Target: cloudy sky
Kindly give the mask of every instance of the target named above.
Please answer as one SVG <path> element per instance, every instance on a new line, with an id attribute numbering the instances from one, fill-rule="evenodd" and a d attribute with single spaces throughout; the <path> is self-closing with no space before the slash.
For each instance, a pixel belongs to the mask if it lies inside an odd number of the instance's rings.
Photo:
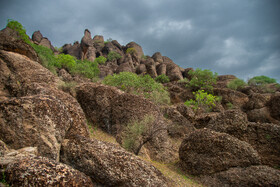
<path id="1" fill-rule="evenodd" d="M 122 45 L 126 45 L 129 41 L 134 41 L 142 46 L 145 54 L 150 56 L 159 51 L 162 55 L 170 57 L 174 62 L 184 68 L 192 67 L 194 68 L 209 69 L 220 74 L 233 74 L 245 80 L 251 77 L 259 75 L 265 75 L 277 79 L 280 83 L 280 0 L 1 0 L 0 5 L 0 28 L 4 28 L 8 18 L 21 22 L 26 29 L 30 37 L 35 30 L 40 30 L 42 34 L 50 39 L 53 45 L 59 47 L 66 43 L 71 43 L 81 40 L 84 29 L 88 28 L 93 35 L 103 35 L 105 39 L 111 38 L 119 41 Z"/>

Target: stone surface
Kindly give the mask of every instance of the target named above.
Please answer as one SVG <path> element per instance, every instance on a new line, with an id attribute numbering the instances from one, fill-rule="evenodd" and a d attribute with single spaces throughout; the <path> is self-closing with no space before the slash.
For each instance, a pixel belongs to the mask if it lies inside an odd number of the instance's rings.
<path id="1" fill-rule="evenodd" d="M 92 139 L 92 140 L 79 137 L 81 138 L 71 138 L 74 140 L 64 140 L 61 152 L 61 161 L 83 172 L 87 175 L 90 176 L 93 181 L 101 184 L 107 186 L 168 186 L 168 183 L 164 176 L 154 167 L 146 163 L 137 157 L 127 152 L 123 149 L 111 144 Z"/>
<path id="2" fill-rule="evenodd" d="M 56 162 L 47 158 L 41 157 L 34 157 L 30 156 L 25 158 L 19 159 L 14 161 L 7 166 L 4 173 L 6 182 L 10 185 L 15 186 L 94 186 L 90 178 L 83 173 L 72 168 L 64 164 Z"/>
<path id="3" fill-rule="evenodd" d="M 24 42 L 24 41 L 10 36 L 1 31 L 0 34 L 0 50 L 10 51 L 13 52 L 24 55 L 32 60 L 38 61 L 38 57 L 36 53 L 32 47 Z"/>
<path id="4" fill-rule="evenodd" d="M 280 164 L 280 126 L 275 124 L 267 123 L 254 123 L 250 122 L 252 123 L 248 123 L 248 126 L 243 139 L 245 141 L 252 145 L 252 146 L 259 154 L 261 158 L 262 164 L 268 165 L 272 167 L 276 167 L 279 168 Z"/>
<path id="5" fill-rule="evenodd" d="M 242 108 L 249 100 L 248 96 L 245 94 L 241 92 L 226 88 L 214 88 L 214 95 L 223 97 L 222 98 L 222 104 L 226 106 L 227 103 L 230 103 L 237 107 Z"/>
<path id="6" fill-rule="evenodd" d="M 43 37 L 43 36 L 39 30 L 37 31 L 35 31 L 32 35 L 32 41 L 37 44 L 39 44 L 41 41 Z"/>
<path id="7" fill-rule="evenodd" d="M 260 158 L 257 152 L 253 149 L 251 145 L 245 142 L 224 133 L 220 133 L 206 129 L 200 129 L 189 134 L 184 140 L 181 145 L 179 152 L 180 160 L 180 164 L 182 169 L 193 175 L 199 175 L 210 174 L 226 170 L 232 167 L 247 167 L 253 165 L 260 164 Z"/>
<path id="8" fill-rule="evenodd" d="M 138 44 L 134 42 L 131 42 L 127 44 L 126 47 L 127 48 L 134 48 L 136 50 L 136 54 L 137 58 L 141 59 L 144 54 L 144 53 L 141 46 Z"/>
<path id="9" fill-rule="evenodd" d="M 228 110 L 223 113 L 219 113 L 216 117 L 211 119 L 206 127 L 215 131 L 219 132 L 223 132 L 234 136 L 238 138 L 242 137 L 247 128 L 247 122 L 248 124 L 247 115 L 240 110 L 236 109 L 234 110 Z"/>
<path id="10" fill-rule="evenodd" d="M 252 166 L 244 168 L 236 167 L 238 168 L 230 168 L 229 170 L 218 173 L 211 176 L 204 177 L 202 181 L 206 186 L 216 187 L 217 186 L 250 186 L 275 186 L 275 187 L 280 185 L 280 171 L 269 167 L 267 166 L 261 165 L 259 166 Z"/>
<path id="11" fill-rule="evenodd" d="M 268 107 L 270 111 L 271 116 L 277 120 L 279 120 L 280 122 L 280 95 L 278 91 L 278 94 L 273 95 L 269 102 L 268 103 Z"/>

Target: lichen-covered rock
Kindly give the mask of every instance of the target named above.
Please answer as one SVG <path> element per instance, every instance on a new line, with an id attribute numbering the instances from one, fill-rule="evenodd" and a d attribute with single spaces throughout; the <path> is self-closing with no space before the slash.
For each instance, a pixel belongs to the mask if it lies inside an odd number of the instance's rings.
<path id="1" fill-rule="evenodd" d="M 279 167 L 280 165 L 280 126 L 275 124 L 267 123 L 257 123 L 250 122 L 248 125 L 247 129 L 243 136 L 245 137 L 242 139 L 252 145 L 253 148 L 257 151 L 261 158 L 262 164 L 268 165 L 272 167 Z"/>
<path id="2" fill-rule="evenodd" d="M 129 48 L 134 48 L 136 53 L 135 55 L 136 55 L 138 59 L 141 59 L 144 54 L 144 53 L 141 46 L 138 44 L 134 42 L 131 42 L 126 45 L 127 50 Z"/>
<path id="3" fill-rule="evenodd" d="M 233 186 L 231 187 L 240 186 L 273 186 L 275 187 L 280 186 L 280 171 L 276 169 L 267 166 L 261 165 L 257 166 L 252 166 L 244 168 L 239 167 L 233 168 L 228 169 L 230 170 L 220 172 L 213 175 L 204 177 L 202 181 L 205 185 L 213 187 L 220 186 Z"/>
<path id="4" fill-rule="evenodd" d="M 182 169 L 194 175 L 199 175 L 210 174 L 226 170 L 232 167 L 247 167 L 253 165 L 260 164 L 260 158 L 257 152 L 253 149 L 251 145 L 246 142 L 237 139 L 229 135 L 224 133 L 220 133 L 207 129 L 200 129 L 187 135 L 181 144 L 179 152 L 180 162 Z"/>
<path id="5" fill-rule="evenodd" d="M 72 118 L 69 111 L 65 110 L 66 107 L 63 102 L 50 96 L 38 96 L 21 97 L 0 102 L 0 139 L 3 139 L 7 145 L 14 149 L 17 149 L 28 146 L 35 146 L 39 148 L 39 152 L 41 156 L 48 157 L 55 160 L 59 160 L 60 145 L 70 127 Z"/>
<path id="6" fill-rule="evenodd" d="M 0 50 L 10 51 L 13 52 L 24 55 L 32 60 L 38 61 L 39 58 L 38 57 L 36 53 L 33 48 L 22 40 L 5 34 L 4 32 L 0 31 Z"/>
<path id="7" fill-rule="evenodd" d="M 127 152 L 123 149 L 118 147 L 115 145 L 107 143 L 93 139 L 92 140 L 83 138 L 82 137 L 78 138 L 77 137 L 70 140 L 65 139 L 62 148 L 60 157 L 62 162 L 71 166 L 83 172 L 88 176 L 91 177 L 92 181 L 107 186 L 168 186 L 168 183 L 165 177 L 154 167 L 146 163 L 137 157 Z"/>
<path id="8" fill-rule="evenodd" d="M 83 173 L 72 168 L 71 167 L 61 163 L 58 163 L 50 159 L 42 157 L 35 157 L 29 156 L 29 157 L 18 159 L 8 165 L 4 172 L 5 177 L 5 181 L 10 185 L 15 186 L 71 186 L 87 186 L 93 187 L 94 185 L 89 177 Z"/>
<path id="9" fill-rule="evenodd" d="M 208 122 L 207 128 L 211 129 L 218 132 L 223 132 L 234 136 L 238 138 L 239 138 L 243 135 L 247 128 L 247 122 L 248 124 L 247 115 L 240 110 L 227 110 L 226 112 L 220 113 L 214 118 L 210 119 L 209 124 Z"/>
<path id="10" fill-rule="evenodd" d="M 248 96 L 245 94 L 241 92 L 226 88 L 214 88 L 214 95 L 223 97 L 222 98 L 222 104 L 225 105 L 228 103 L 230 103 L 237 107 L 242 108 L 249 100 Z"/>

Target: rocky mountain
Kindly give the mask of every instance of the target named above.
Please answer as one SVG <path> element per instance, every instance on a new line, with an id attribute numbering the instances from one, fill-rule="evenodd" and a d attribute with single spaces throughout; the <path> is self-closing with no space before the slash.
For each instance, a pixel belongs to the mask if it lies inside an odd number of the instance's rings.
<path id="1" fill-rule="evenodd" d="M 280 186 L 280 95 L 279 88 L 273 88 L 273 92 L 267 92 L 252 86 L 246 86 L 236 90 L 227 87 L 229 82 L 237 78 L 232 75 L 217 76 L 217 82 L 213 87 L 213 95 L 220 96 L 221 100 L 211 111 L 197 110 L 184 104 L 185 100 L 195 99 L 192 88 L 185 86 L 192 78 L 191 74 L 192 68 L 183 69 L 174 63 L 170 58 L 163 56 L 158 52 L 151 57 L 144 54 L 141 46 L 132 41 L 125 46 L 120 45 L 116 40 L 104 42 L 103 36 L 92 36 L 90 31 L 86 29 L 80 43 L 66 44 L 59 51 L 52 46 L 51 42 L 38 31 L 34 32 L 28 43 L 22 40 L 17 32 L 7 27 L 0 32 L 0 156 L 1 182 L 12 186 L 176 186 L 181 186 L 177 180 L 163 173 L 146 160 L 172 164 L 187 176 L 193 175 L 197 185 L 208 186 Z M 93 63 L 98 57 L 104 56 L 107 61 L 98 65 L 100 80 L 107 76 L 124 72 L 131 72 L 140 75 L 148 75 L 155 79 L 161 75 L 166 75 L 170 80 L 163 84 L 169 94 L 171 104 L 159 104 L 148 98 L 135 94 L 134 90 L 128 92 L 116 87 L 103 84 L 73 73 L 63 66 L 57 67 L 55 74 L 45 67 L 41 57 L 32 45 L 48 47 L 54 55 L 68 54 L 82 61 L 86 60 Z M 139 140 L 138 151 L 124 149 L 125 138 L 132 132 L 127 130 L 129 124 L 146 120 L 145 116 L 149 116 L 154 120 L 145 122 L 146 126 L 140 129 L 145 132 Z M 114 137 L 119 145 L 100 140 L 90 134 L 89 124 L 96 124 L 98 128 Z M 75 82 L 75 85 L 69 88 L 65 84 Z M 111 58 L 113 54 L 119 56 Z"/>

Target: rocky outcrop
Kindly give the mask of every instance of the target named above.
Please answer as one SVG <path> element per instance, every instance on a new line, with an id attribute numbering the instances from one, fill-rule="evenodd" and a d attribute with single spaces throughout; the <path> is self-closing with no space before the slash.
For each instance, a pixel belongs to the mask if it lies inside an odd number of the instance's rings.
<path id="1" fill-rule="evenodd" d="M 272 167 L 279 167 L 280 165 L 280 126 L 275 124 L 267 123 L 251 123 L 253 122 L 247 124 L 249 125 L 243 135 L 244 136 L 243 140 L 247 142 L 252 145 L 252 146 L 259 154 L 261 158 L 262 164 L 268 165 Z"/>
<path id="2" fill-rule="evenodd" d="M 77 58 L 77 59 L 81 59 L 81 52 L 82 54 L 81 46 L 78 41 L 76 43 L 75 41 L 73 45 L 71 44 L 66 44 L 62 47 L 62 51 L 64 54 L 68 54 L 73 56 Z"/>
<path id="3" fill-rule="evenodd" d="M 38 157 L 28 154 L 28 156 L 24 156 L 24 153 L 21 153 L 21 156 L 15 154 L 12 156 L 7 156 L 0 159 L 0 164 L 1 168 L 5 167 L 4 174 L 6 183 L 12 186 L 90 186 L 94 186 L 90 178 L 83 173 L 68 166 L 64 164 L 56 162 L 50 159 L 42 157 Z"/>
<path id="4" fill-rule="evenodd" d="M 87 28 L 84 32 L 84 35 L 82 39 L 81 40 L 81 60 L 85 60 L 94 61 L 96 57 L 96 48 L 94 48 L 93 43 L 94 42 L 92 38 L 91 39 L 91 34 L 89 30 Z"/>
<path id="5" fill-rule="evenodd" d="M 145 115 L 150 115 L 154 116 L 156 120 L 157 126 L 162 127 L 161 133 L 157 133 L 155 138 L 147 144 L 149 147 L 151 157 L 158 160 L 168 160 L 172 159 L 172 152 L 170 149 L 170 145 L 166 128 L 166 124 L 164 123 L 162 114 L 161 114 L 159 109 L 150 101 L 140 96 L 125 93 L 113 87 L 95 84 L 89 83 L 91 84 L 83 84 L 77 88 L 77 99 L 86 113 L 87 117 L 94 123 L 97 123 L 103 130 L 116 136 L 119 136 L 126 125 L 130 122 L 134 120 L 142 120 Z"/>
<path id="6" fill-rule="evenodd" d="M 222 103 L 225 107 L 227 104 L 228 103 L 230 103 L 237 107 L 242 108 L 249 100 L 248 96 L 245 94 L 241 92 L 226 88 L 214 88 L 214 95 L 223 97 L 222 98 Z"/>
<path id="7" fill-rule="evenodd" d="M 135 54 L 138 59 L 141 59 L 144 54 L 141 46 L 138 44 L 134 42 L 131 42 L 126 45 L 126 49 L 131 48 L 135 49 L 136 54 Z"/>
<path id="8" fill-rule="evenodd" d="M 112 144 L 106 143 L 93 139 L 91 140 L 80 137 L 81 138 L 72 138 L 72 140 L 64 140 L 61 152 L 61 161 L 83 172 L 87 175 L 90 176 L 93 181 L 101 184 L 107 186 L 168 186 L 168 183 L 164 176 L 156 169 L 154 167 L 147 164 L 139 158 Z"/>
<path id="9" fill-rule="evenodd" d="M 169 77 L 170 81 L 175 81 L 184 79 L 183 78 L 182 73 L 178 65 L 177 65 L 169 58 L 164 56 L 163 59 L 163 63 L 166 64 L 166 75 Z"/>
<path id="10" fill-rule="evenodd" d="M 180 161 L 182 169 L 194 175 L 201 175 L 210 174 L 226 170 L 232 167 L 247 167 L 253 165 L 260 164 L 260 158 L 257 152 L 247 143 L 224 133 L 220 133 L 216 132 L 206 129 L 200 129 L 195 131 L 187 136 L 182 143 L 179 151 Z"/>
<path id="11" fill-rule="evenodd" d="M 280 95 L 279 93 L 274 95 L 273 96 L 268 103 L 268 106 L 271 116 L 277 120 L 279 120 L 280 122 Z"/>
<path id="12" fill-rule="evenodd" d="M 207 176 L 202 179 L 202 182 L 207 186 L 215 187 L 218 186 L 271 186 L 275 186 L 275 187 L 280 185 L 280 171 L 267 166 L 259 165 L 261 166 L 252 166 L 244 168 L 239 167 L 235 168 L 230 168 L 229 170 L 218 173 L 215 174 L 211 176 Z"/>
<path id="13" fill-rule="evenodd" d="M 223 113 L 219 113 L 215 118 L 211 118 L 207 126 L 206 127 L 213 130 L 217 132 L 221 132 L 229 134 L 239 138 L 243 137 L 244 132 L 246 132 L 248 120 L 247 119 L 247 115 L 240 110 L 236 109 L 234 110 L 228 110 Z"/>
<path id="14" fill-rule="evenodd" d="M 0 50 L 10 51 L 13 52 L 21 54 L 33 60 L 38 61 L 38 56 L 32 47 L 24 42 L 24 41 L 10 36 L 6 34 L 2 31 L 0 31 Z"/>
<path id="15" fill-rule="evenodd" d="M 233 75 L 220 75 L 217 77 L 217 81 L 215 87 L 222 88 L 226 88 L 229 82 L 231 82 L 233 80 L 237 79 L 237 77 Z"/>
<path id="16" fill-rule="evenodd" d="M 44 38 L 40 31 L 35 31 L 32 36 L 32 40 L 35 44 L 43 46 L 48 48 L 52 50 L 53 51 L 55 51 L 55 49 L 52 45 L 49 39 L 45 37 Z"/>

